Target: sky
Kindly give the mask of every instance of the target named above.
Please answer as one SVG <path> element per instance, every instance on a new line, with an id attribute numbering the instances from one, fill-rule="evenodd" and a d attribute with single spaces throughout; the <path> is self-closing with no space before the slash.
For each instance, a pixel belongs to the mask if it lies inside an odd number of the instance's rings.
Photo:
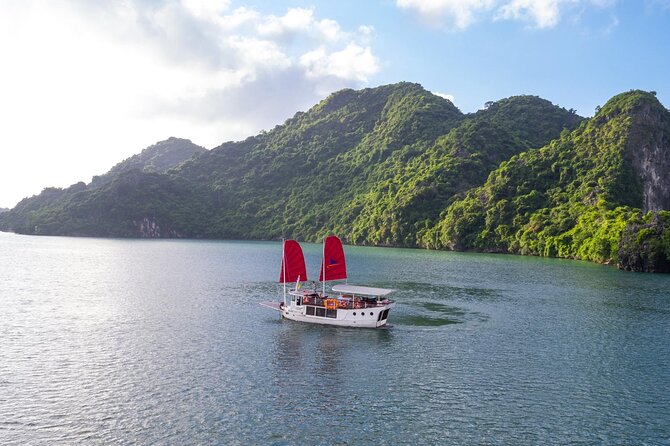
<path id="1" fill-rule="evenodd" d="M 22 198 L 37 194 L 45 187 L 63 187 L 105 172 L 116 163 L 170 136 L 186 138 L 210 150 L 226 141 L 243 139 L 284 122 L 298 111 L 306 111 L 329 94 L 343 88 L 365 88 L 403 81 L 415 82 L 448 99 L 465 113 L 480 110 L 485 102 L 522 94 L 534 94 L 587 117 L 614 95 L 632 89 L 652 90 L 667 108 L 670 101 L 670 0 L 340 0 L 336 1 L 282 0 L 0 0 L 0 207 L 12 208 Z"/>

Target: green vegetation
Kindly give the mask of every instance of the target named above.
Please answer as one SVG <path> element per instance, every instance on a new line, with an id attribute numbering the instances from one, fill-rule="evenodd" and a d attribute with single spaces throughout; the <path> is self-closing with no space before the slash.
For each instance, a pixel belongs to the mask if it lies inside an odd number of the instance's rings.
<path id="1" fill-rule="evenodd" d="M 210 151 L 195 150 L 189 141 L 169 139 L 186 147 L 178 157 L 166 156 L 161 143 L 120 164 L 88 186 L 81 182 L 66 189 L 46 189 L 38 196 L 23 200 L 15 209 L 0 216 L 0 227 L 24 233 L 76 235 L 264 239 L 287 237 L 315 241 L 334 231 L 349 243 L 485 251 L 585 259 L 605 263 L 618 262 L 623 269 L 662 271 L 669 262 L 669 214 L 657 210 L 670 208 L 670 187 L 662 181 L 670 164 L 670 115 L 650 92 L 633 91 L 615 96 L 589 121 L 535 96 L 519 96 L 488 103 L 486 109 L 463 115 L 451 102 L 432 94 L 416 84 L 402 83 L 357 91 L 347 89 L 333 94 L 306 112 L 302 112 L 273 129 L 239 142 L 226 143 Z M 155 162 L 155 155 L 160 153 L 166 164 Z"/>
<path id="2" fill-rule="evenodd" d="M 193 144 L 190 140 L 171 137 L 168 139 L 157 143 L 145 149 L 140 153 L 124 160 L 113 167 L 105 174 L 98 176 L 94 176 L 90 185 L 92 187 L 98 187 L 113 180 L 118 175 L 124 172 L 135 169 L 149 173 L 165 173 L 169 170 L 194 157 L 206 152 L 205 148 Z"/>
<path id="3" fill-rule="evenodd" d="M 431 246 L 435 239 L 437 247 L 462 250 L 476 250 L 581 259 L 604 263 L 623 261 L 621 268 L 640 269 L 641 263 L 627 264 L 619 255 L 623 231 L 638 233 L 642 223 L 654 219 L 664 221 L 662 215 L 651 212 L 643 217 L 645 203 L 643 179 L 649 166 L 633 162 L 637 158 L 649 158 L 639 152 L 655 150 L 658 146 L 648 144 L 645 140 L 660 141 L 667 133 L 670 115 L 650 93 L 635 91 L 617 96 L 608 102 L 593 119 L 585 122 L 572 132 L 563 132 L 559 138 L 543 148 L 531 150 L 512 157 L 491 173 L 483 186 L 470 190 L 464 198 L 453 203 L 445 210 L 441 222 L 424 236 L 423 246 Z M 657 248 L 651 248 L 652 243 L 632 242 L 639 239 L 631 236 L 624 252 L 631 252 L 643 245 L 654 252 L 659 264 L 667 261 L 666 251 L 660 237 Z M 655 233 L 662 237 L 665 231 L 657 225 Z M 650 235 L 649 231 L 642 231 L 642 236 Z M 670 149 L 666 141 L 665 150 Z"/>
<path id="4" fill-rule="evenodd" d="M 137 228 L 144 219 L 153 220 L 156 215 L 168 217 L 179 228 L 188 221 L 184 214 L 197 204 L 197 199 L 193 204 L 186 200 L 194 198 L 194 190 L 183 184 L 177 186 L 173 178 L 163 175 L 147 175 L 140 172 L 164 172 L 206 151 L 188 140 L 176 138 L 170 138 L 144 149 L 141 153 L 120 162 L 104 175 L 96 176 L 88 187 L 83 181 L 66 188 L 46 188 L 39 195 L 24 199 L 0 219 L 0 229 L 29 234 L 95 236 L 115 236 L 126 237 L 141 236 Z M 179 236 L 182 232 L 170 229 L 163 232 L 164 236 Z M 183 234 L 192 233 L 184 229 Z"/>
<path id="5" fill-rule="evenodd" d="M 661 211 L 657 213 L 648 213 L 639 224 L 634 223 L 626 227 L 622 234 L 618 255 L 619 259 L 619 268 L 631 271 L 670 272 L 670 211 Z"/>

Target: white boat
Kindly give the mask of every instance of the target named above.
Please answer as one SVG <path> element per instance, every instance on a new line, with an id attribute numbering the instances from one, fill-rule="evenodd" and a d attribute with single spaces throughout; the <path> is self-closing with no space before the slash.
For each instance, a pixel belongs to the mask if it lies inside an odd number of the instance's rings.
<path id="1" fill-rule="evenodd" d="M 282 267 L 279 282 L 284 284 L 283 302 L 261 302 L 262 305 L 279 311 L 283 318 L 310 323 L 350 327 L 377 328 L 387 325 L 390 310 L 395 303 L 385 297 L 394 290 L 389 289 L 341 284 L 333 285 L 330 293 L 326 293 L 326 281 L 347 280 L 346 263 L 341 242 L 336 236 L 329 236 L 324 241 L 324 247 L 319 279 L 322 284 L 320 293 L 314 281 L 311 288 L 305 289 L 302 282 L 308 282 L 302 249 L 296 240 L 286 240 L 283 244 Z M 286 284 L 296 284 L 292 289 L 287 289 Z"/>

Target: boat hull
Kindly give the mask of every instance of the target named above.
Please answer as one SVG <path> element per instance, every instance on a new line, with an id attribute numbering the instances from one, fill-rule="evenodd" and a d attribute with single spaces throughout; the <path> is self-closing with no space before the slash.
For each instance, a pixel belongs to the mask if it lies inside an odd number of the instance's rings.
<path id="1" fill-rule="evenodd" d="M 380 305 L 363 309 L 336 309 L 330 316 L 310 315 L 308 310 L 309 306 L 303 305 L 294 305 L 283 306 L 280 310 L 282 317 L 291 320 L 308 323 L 346 327 L 367 328 L 378 328 L 387 325 L 390 310 L 394 304 L 389 303 L 385 305 Z"/>

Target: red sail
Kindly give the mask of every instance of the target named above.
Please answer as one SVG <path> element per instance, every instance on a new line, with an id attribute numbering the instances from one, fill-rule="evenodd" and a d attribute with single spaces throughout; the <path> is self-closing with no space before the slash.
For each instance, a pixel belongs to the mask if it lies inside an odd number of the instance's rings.
<path id="1" fill-rule="evenodd" d="M 347 278 L 345 257 L 341 241 L 337 236 L 328 236 L 325 241 L 323 257 L 322 262 L 319 279 L 321 281 L 338 280 Z M 324 267 L 324 261 L 325 263 L 325 270 Z"/>
<path id="2" fill-rule="evenodd" d="M 301 281 L 308 281 L 306 271 L 305 262 L 302 250 L 299 244 L 294 240 L 285 240 L 283 248 L 283 256 L 279 282 L 282 283 Z"/>

